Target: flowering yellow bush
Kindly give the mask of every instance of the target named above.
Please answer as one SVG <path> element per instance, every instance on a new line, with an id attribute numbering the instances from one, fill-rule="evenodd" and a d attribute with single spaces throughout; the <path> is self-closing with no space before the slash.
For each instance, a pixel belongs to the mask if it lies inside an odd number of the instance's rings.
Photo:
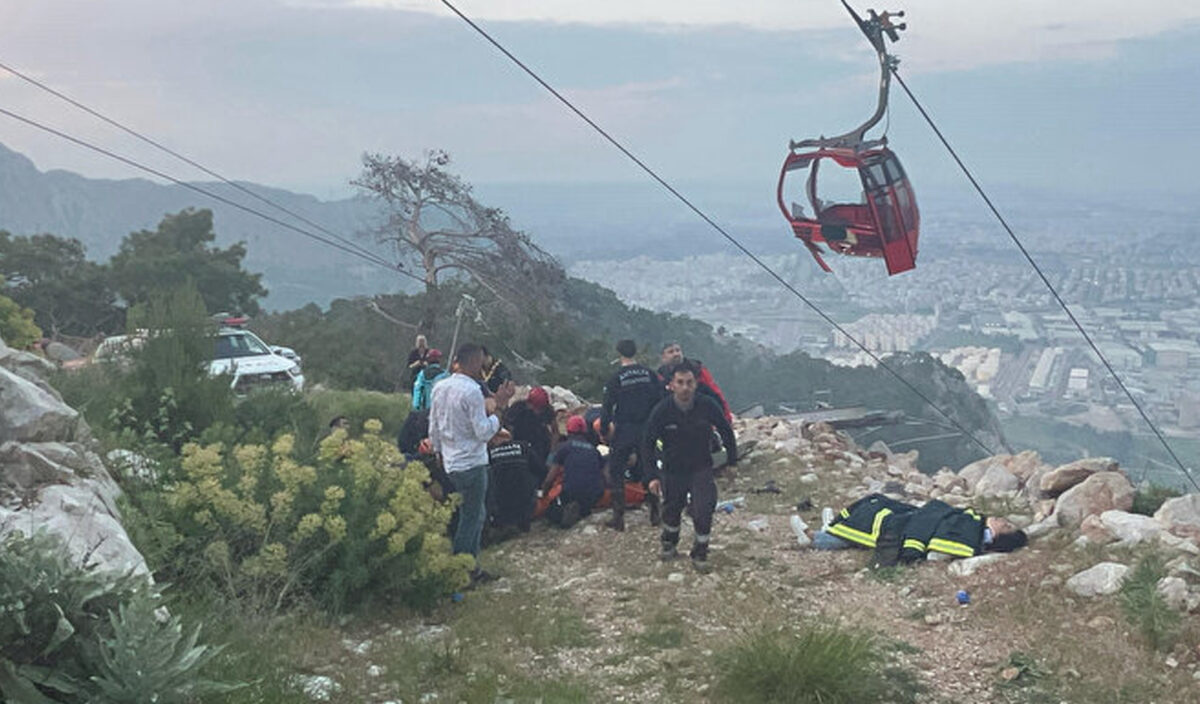
<path id="1" fill-rule="evenodd" d="M 234 598 L 254 598 L 276 607 L 306 593 L 333 610 L 341 610 L 371 595 L 394 596 L 418 606 L 467 584 L 471 557 L 452 555 L 446 531 L 454 503 L 435 501 L 425 489 L 430 477 L 424 464 L 407 462 L 395 446 L 381 436 L 382 423 L 368 420 L 362 437 L 352 438 L 340 429 L 321 442 L 314 467 L 295 461 L 293 437 L 284 434 L 268 447 L 257 445 L 236 446 L 227 451 L 221 444 L 183 446 L 180 480 L 167 488 L 166 500 L 174 530 L 183 537 L 177 549 L 180 564 L 197 555 L 202 573 L 222 585 Z"/>

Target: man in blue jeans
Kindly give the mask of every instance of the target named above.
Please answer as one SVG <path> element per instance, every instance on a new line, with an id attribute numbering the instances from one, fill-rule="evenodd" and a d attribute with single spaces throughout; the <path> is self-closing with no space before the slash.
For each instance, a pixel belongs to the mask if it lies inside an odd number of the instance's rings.
<path id="1" fill-rule="evenodd" d="M 467 342 L 458 348 L 456 355 L 457 371 L 434 386 L 430 406 L 429 435 L 433 450 L 442 458 L 442 465 L 462 500 L 459 509 L 459 519 L 453 540 L 453 549 L 456 554 L 469 553 L 477 559 L 472 576 L 473 584 L 488 581 L 493 577 L 479 568 L 478 559 L 482 532 L 486 518 L 486 503 L 489 459 L 487 443 L 500 430 L 499 409 L 503 408 L 513 395 L 514 387 L 511 381 L 501 385 L 492 397 L 485 399 L 479 385 L 484 359 L 483 348 Z"/>

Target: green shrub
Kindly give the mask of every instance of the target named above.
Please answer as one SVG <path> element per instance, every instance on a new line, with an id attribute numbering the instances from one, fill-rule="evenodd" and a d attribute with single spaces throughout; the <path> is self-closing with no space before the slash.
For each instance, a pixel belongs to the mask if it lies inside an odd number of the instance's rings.
<path id="1" fill-rule="evenodd" d="M 277 609 L 299 597 L 310 596 L 337 613 L 372 596 L 393 596 L 412 606 L 426 606 L 445 593 L 465 586 L 472 558 L 452 555 L 446 530 L 454 505 L 435 501 L 423 487 L 430 477 L 424 464 L 406 463 L 394 444 L 381 436 L 381 423 L 368 420 L 363 437 L 352 439 L 339 429 L 321 443 L 315 466 L 296 461 L 293 437 L 284 434 L 270 446 L 240 445 L 227 452 L 221 444 L 184 446 L 179 481 L 165 487 L 164 502 L 152 519 L 167 523 L 179 540 L 164 560 L 162 576 L 168 580 L 190 577 L 206 580 L 252 608 Z"/>
<path id="2" fill-rule="evenodd" d="M 368 419 L 377 419 L 383 423 L 383 433 L 385 437 L 396 438 L 411 408 L 411 397 L 406 394 L 395 394 L 363 390 L 342 391 L 328 390 L 312 391 L 308 396 L 309 403 L 325 428 L 334 417 L 345 416 L 350 420 L 352 429 L 359 429 Z"/>
<path id="3" fill-rule="evenodd" d="M 1131 511 L 1138 514 L 1153 516 L 1167 499 L 1181 496 L 1182 492 L 1177 489 L 1143 482 L 1136 490 Z"/>
<path id="4" fill-rule="evenodd" d="M 147 330 L 145 342 L 131 353 L 132 363 L 121 384 L 126 397 L 113 411 L 107 427 L 121 430 L 127 439 L 141 439 L 165 443 L 177 449 L 217 421 L 230 418 L 234 397 L 227 377 L 210 375 L 208 371 L 214 349 L 212 336 L 215 331 L 199 294 L 194 287 L 188 286 L 129 310 L 128 317 L 130 331 Z"/>
<path id="5" fill-rule="evenodd" d="M 1133 569 L 1127 574 L 1120 591 L 1121 606 L 1131 624 L 1135 626 L 1153 649 L 1160 650 L 1171 648 L 1179 634 L 1180 614 L 1169 606 L 1157 590 L 1157 584 L 1166 574 L 1165 563 L 1159 555 L 1152 553 L 1141 558 Z"/>
<path id="6" fill-rule="evenodd" d="M 913 702 L 920 689 L 909 671 L 896 667 L 873 635 L 833 625 L 803 627 L 800 631 L 770 630 L 748 635 L 717 657 L 718 683 L 716 693 L 720 701 L 752 704 L 868 704 L 874 702 Z"/>
<path id="7" fill-rule="evenodd" d="M 315 457 L 320 439 L 327 431 L 327 422 L 323 422 L 306 395 L 296 393 L 289 389 L 270 388 L 256 390 L 237 400 L 229 417 L 216 422 L 198 436 L 197 442 L 205 445 L 219 443 L 229 447 L 245 444 L 269 444 L 284 433 L 293 437 L 297 458 L 310 463 Z"/>
<path id="8" fill-rule="evenodd" d="M 197 695 L 229 691 L 235 686 L 203 680 L 198 672 L 220 649 L 197 644 L 199 627 L 186 636 L 179 617 L 157 618 L 156 611 L 161 605 L 158 592 L 141 576 L 103 573 L 72 564 L 61 540 L 43 533 L 27 538 L 17 532 L 6 537 L 0 547 L 0 694 L 4 700 L 26 704 L 54 702 L 113 704 L 153 701 L 169 704 L 187 702 Z"/>
<path id="9" fill-rule="evenodd" d="M 213 377 L 207 373 L 213 352 L 212 325 L 194 288 L 184 288 L 128 312 L 130 330 L 144 339 L 143 343 L 130 350 L 127 360 L 99 363 L 75 372 L 58 374 L 54 381 L 65 401 L 80 411 L 100 436 L 114 446 L 136 449 L 148 444 L 165 444 L 176 450 L 219 421 L 228 422 L 233 415 L 234 397 L 227 377 Z"/>
<path id="10" fill-rule="evenodd" d="M 24 308 L 8 297 L 0 295 L 0 338 L 9 346 L 16 349 L 23 349 L 43 336 L 41 329 L 34 323 L 34 311 Z M 4 285 L 4 279 L 0 276 L 0 291 Z"/>

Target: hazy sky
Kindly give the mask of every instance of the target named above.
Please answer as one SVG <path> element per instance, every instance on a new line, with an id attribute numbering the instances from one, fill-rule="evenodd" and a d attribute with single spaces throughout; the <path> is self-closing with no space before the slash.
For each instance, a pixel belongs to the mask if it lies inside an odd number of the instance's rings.
<path id="1" fill-rule="evenodd" d="M 472 182 L 637 181 L 643 177 L 433 0 L 3 0 L 0 4 L 0 59 L 232 176 L 331 196 L 346 194 L 363 150 L 416 154 L 428 146 L 450 150 L 461 173 Z M 904 75 L 985 182 L 1104 193 L 1163 190 L 1196 193 L 1191 177 L 1200 158 L 1200 3 L 1159 0 L 1011 1 L 913 0 L 905 5 L 910 28 L 896 48 Z M 460 0 L 458 7 L 482 20 L 493 33 L 672 180 L 765 186 L 775 179 L 789 138 L 845 131 L 872 111 L 874 56 L 835 0 Z M 0 104 L 191 178 L 196 175 L 0 71 Z M 958 178 L 904 95 L 896 93 L 888 136 L 922 190 L 941 188 Z M 0 142 L 29 155 L 42 168 L 68 168 L 91 176 L 128 177 L 134 173 L 0 117 Z"/>

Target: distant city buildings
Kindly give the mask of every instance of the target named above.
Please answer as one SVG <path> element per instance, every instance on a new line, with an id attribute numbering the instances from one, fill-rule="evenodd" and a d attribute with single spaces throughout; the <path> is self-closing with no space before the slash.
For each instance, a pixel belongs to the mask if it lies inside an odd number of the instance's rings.
<path id="1" fill-rule="evenodd" d="M 1025 261 L 1006 250 L 964 244 L 925 252 L 915 271 L 888 278 L 876 262 L 835 257 L 833 275 L 814 272 L 804 253 L 765 257 L 766 261 L 844 327 L 849 336 L 836 331 L 743 256 L 709 255 L 665 263 L 644 258 L 618 263 L 582 263 L 573 270 L 618 292 L 625 300 L 644 307 L 691 315 L 784 352 L 798 349 L 846 366 L 874 363 L 855 341 L 877 355 L 926 350 L 960 371 L 981 394 L 993 398 L 1001 411 L 1066 419 L 1106 430 L 1142 428 L 1144 421 L 1072 322 Z M 1070 238 L 1048 230 L 1037 242 L 1046 273 L 1102 354 L 1145 410 L 1169 433 L 1188 433 L 1200 428 L 1200 251 L 1172 246 L 1131 255 L 1127 240 L 1099 238 L 1087 231 Z M 972 228 L 968 223 L 941 222 L 943 236 Z"/>

